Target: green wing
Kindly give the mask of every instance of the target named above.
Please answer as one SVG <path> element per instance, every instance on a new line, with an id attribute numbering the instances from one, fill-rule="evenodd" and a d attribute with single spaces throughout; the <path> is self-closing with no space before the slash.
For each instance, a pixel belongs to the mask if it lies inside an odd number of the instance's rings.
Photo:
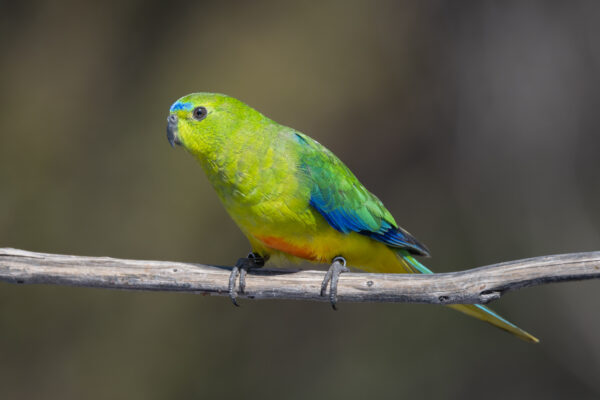
<path id="1" fill-rule="evenodd" d="M 378 198 L 367 190 L 354 175 L 336 156 L 323 146 L 309 137 L 299 133 L 294 133 L 300 148 L 300 172 L 304 174 L 311 189 L 310 205 L 318 211 L 334 229 L 344 233 L 357 232 L 396 248 L 405 249 L 414 254 L 421 255 L 429 255 L 427 248 L 413 237 L 406 231 L 398 227 L 393 217 Z"/>

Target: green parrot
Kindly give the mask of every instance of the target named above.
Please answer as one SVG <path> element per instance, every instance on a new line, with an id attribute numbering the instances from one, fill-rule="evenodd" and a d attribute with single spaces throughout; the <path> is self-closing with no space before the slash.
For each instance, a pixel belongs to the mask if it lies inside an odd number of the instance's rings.
<path id="1" fill-rule="evenodd" d="M 170 145 L 181 145 L 199 162 L 229 214 L 250 242 L 252 252 L 246 257 L 240 259 L 232 271 L 229 283 L 230 297 L 236 306 L 236 283 L 239 276 L 239 291 L 243 293 L 245 286 L 245 275 L 248 269 L 262 267 L 267 260 L 307 260 L 311 262 L 331 264 L 322 285 L 321 295 L 325 295 L 328 285 L 331 304 L 335 308 L 339 275 L 350 266 L 369 272 L 386 273 L 433 273 L 418 261 L 413 256 L 429 256 L 429 250 L 408 232 L 400 227 L 380 200 L 363 186 L 349 169 L 330 151 L 318 142 L 297 130 L 278 124 L 242 102 L 226 95 L 209 93 L 193 93 L 179 99 L 172 105 L 167 121 L 167 137 Z M 482 305 L 451 305 L 455 309 L 490 323 L 529 341 L 538 342 L 536 338 Z"/>

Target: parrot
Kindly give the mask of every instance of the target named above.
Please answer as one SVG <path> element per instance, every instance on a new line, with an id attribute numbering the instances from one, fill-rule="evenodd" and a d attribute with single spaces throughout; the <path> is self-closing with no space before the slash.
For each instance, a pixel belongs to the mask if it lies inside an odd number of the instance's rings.
<path id="1" fill-rule="evenodd" d="M 279 124 L 239 100 L 224 94 L 201 92 L 186 95 L 171 105 L 167 119 L 167 139 L 172 147 L 181 146 L 198 161 L 228 213 L 248 240 L 252 250 L 247 257 L 240 258 L 230 274 L 228 295 L 237 306 L 236 295 L 245 291 L 245 277 L 248 270 L 263 267 L 268 260 L 305 261 L 330 265 L 321 286 L 321 296 L 325 296 L 329 285 L 329 300 L 335 310 L 337 299 L 337 286 L 340 274 L 349 271 L 348 267 L 375 273 L 411 273 L 430 274 L 434 273 L 414 257 L 430 255 L 428 248 L 399 225 L 380 200 L 365 187 L 342 161 L 323 145 L 297 130 Z M 538 342 L 537 338 L 508 321 L 487 307 L 479 304 L 459 305 L 448 305 L 470 316 L 480 319 L 530 342 Z"/>

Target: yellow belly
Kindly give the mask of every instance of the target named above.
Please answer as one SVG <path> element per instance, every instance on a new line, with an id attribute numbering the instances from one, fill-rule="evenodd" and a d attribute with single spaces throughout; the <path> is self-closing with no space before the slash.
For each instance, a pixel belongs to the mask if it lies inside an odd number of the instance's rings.
<path id="1" fill-rule="evenodd" d="M 317 263 L 331 263 L 334 258 L 340 256 L 345 258 L 349 267 L 353 267 L 368 272 L 391 273 L 401 273 L 408 272 L 403 260 L 398 256 L 395 250 L 382 243 L 361 234 L 354 232 L 346 234 L 339 232 L 328 225 L 310 235 L 293 235 L 277 236 L 269 232 L 246 234 L 255 252 L 264 256 L 275 256 L 275 258 L 291 259 L 295 258 Z"/>
<path id="2" fill-rule="evenodd" d="M 243 207 L 236 204 L 225 204 L 229 213 L 248 239 L 254 252 L 275 260 L 293 261 L 304 260 L 316 263 L 331 263 L 334 258 L 340 256 L 345 258 L 348 266 L 369 272 L 390 273 L 402 273 L 411 271 L 394 249 L 369 237 L 356 232 L 342 233 L 333 228 L 318 212 L 296 198 L 276 198 L 268 202 L 264 201 L 249 207 Z"/>

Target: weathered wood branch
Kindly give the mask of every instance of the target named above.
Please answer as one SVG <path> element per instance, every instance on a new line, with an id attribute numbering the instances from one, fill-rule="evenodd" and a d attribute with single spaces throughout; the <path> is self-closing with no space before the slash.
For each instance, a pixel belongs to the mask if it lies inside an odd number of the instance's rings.
<path id="1" fill-rule="evenodd" d="M 600 252 L 589 252 L 539 257 L 502 263 L 459 272 L 435 274 L 431 275 L 347 273 L 341 275 L 338 290 L 339 301 L 362 302 L 398 302 L 444 304 L 461 304 L 486 303 L 499 298 L 505 293 L 521 288 L 554 282 L 600 278 Z M 21 284 L 49 284 L 135 290 L 173 291 L 220 295 L 227 295 L 230 267 L 176 262 L 131 260 L 102 257 L 87 257 L 38 253 L 8 248 L 0 248 L 0 281 Z M 246 297 L 260 299 L 294 299 L 320 301 L 328 301 L 328 297 L 321 297 L 319 293 L 324 271 L 261 269 L 250 272 L 247 277 Z"/>

